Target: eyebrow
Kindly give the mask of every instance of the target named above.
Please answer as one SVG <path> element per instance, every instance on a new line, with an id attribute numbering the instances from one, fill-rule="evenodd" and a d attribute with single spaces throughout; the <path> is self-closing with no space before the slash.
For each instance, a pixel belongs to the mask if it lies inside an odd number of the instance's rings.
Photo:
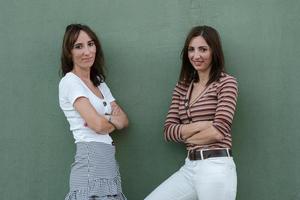
<path id="1" fill-rule="evenodd" d="M 74 46 L 80 44 L 84 44 L 81 42 L 77 42 L 79 43 L 74 43 Z M 86 43 L 95 42 L 94 40 L 90 40 Z"/>
<path id="2" fill-rule="evenodd" d="M 188 46 L 188 48 L 207 48 L 207 49 L 211 47 L 207 46 Z"/>

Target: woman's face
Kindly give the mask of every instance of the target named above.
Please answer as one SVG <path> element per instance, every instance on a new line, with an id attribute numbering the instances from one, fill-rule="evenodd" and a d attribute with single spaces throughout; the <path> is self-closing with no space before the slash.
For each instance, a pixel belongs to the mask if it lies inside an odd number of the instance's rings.
<path id="1" fill-rule="evenodd" d="M 188 57 L 190 62 L 197 72 L 209 72 L 211 68 L 212 55 L 212 51 L 210 47 L 208 45 L 205 40 L 202 36 L 193 37 L 189 44 L 188 49 Z"/>
<path id="2" fill-rule="evenodd" d="M 72 58 L 74 66 L 72 67 L 76 68 L 80 68 L 84 70 L 89 69 L 93 64 L 95 60 L 96 50 L 96 46 L 94 42 L 86 32 L 82 31 L 80 31 L 79 35 L 76 41 L 73 46 L 73 49 L 71 50 Z"/>

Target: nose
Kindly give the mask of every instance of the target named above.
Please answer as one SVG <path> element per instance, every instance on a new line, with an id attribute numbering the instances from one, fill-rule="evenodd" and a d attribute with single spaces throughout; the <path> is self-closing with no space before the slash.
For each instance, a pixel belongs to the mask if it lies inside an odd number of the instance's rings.
<path id="1" fill-rule="evenodd" d="M 201 52 L 199 51 L 195 51 L 194 58 L 196 59 L 200 59 L 202 56 Z"/>
<path id="2" fill-rule="evenodd" d="M 84 55 L 87 55 L 91 53 L 91 49 L 89 47 L 85 47 L 83 50 Z"/>

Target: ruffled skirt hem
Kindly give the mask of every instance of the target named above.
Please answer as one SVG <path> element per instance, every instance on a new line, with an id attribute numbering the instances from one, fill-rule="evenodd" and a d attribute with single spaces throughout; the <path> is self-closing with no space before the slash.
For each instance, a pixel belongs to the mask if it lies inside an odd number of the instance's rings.
<path id="1" fill-rule="evenodd" d="M 125 196 L 122 192 L 121 185 L 120 177 L 118 176 L 112 179 L 101 178 L 90 181 L 88 186 L 84 188 L 81 188 L 71 191 L 66 195 L 65 200 L 127 200 Z"/>

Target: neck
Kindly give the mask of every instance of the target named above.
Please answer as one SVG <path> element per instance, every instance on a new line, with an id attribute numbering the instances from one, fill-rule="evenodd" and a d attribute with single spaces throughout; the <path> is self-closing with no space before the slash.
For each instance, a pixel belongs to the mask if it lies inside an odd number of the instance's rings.
<path id="1" fill-rule="evenodd" d="M 90 70 L 83 70 L 79 68 L 75 67 L 74 67 L 72 71 L 74 74 L 75 74 L 83 80 L 90 80 Z"/>
<path id="2" fill-rule="evenodd" d="M 202 85 L 206 85 L 207 81 L 208 83 L 209 77 L 209 71 L 205 72 L 202 72 L 198 71 L 197 74 L 198 72 L 199 79 L 199 83 L 204 84 Z"/>

